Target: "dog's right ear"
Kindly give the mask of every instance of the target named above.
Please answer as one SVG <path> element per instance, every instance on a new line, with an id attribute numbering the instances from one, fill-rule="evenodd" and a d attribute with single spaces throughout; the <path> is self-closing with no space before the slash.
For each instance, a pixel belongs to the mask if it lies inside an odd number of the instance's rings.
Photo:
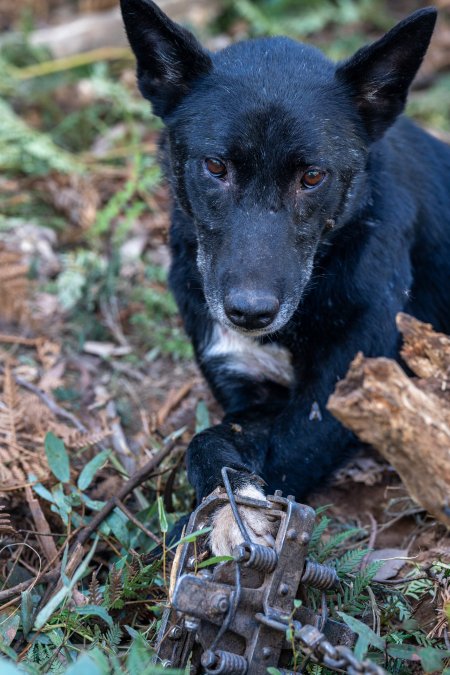
<path id="1" fill-rule="evenodd" d="M 434 29 L 437 13 L 434 8 L 428 7 L 417 11 L 399 23 L 380 39 L 374 43 L 358 50 L 355 55 L 338 67 L 336 72 L 338 79 L 348 87 L 360 113 L 372 140 L 377 140 L 394 121 L 404 108 L 409 88 L 426 52 Z"/>
<path id="2" fill-rule="evenodd" d="M 121 0 L 121 10 L 129 42 L 136 57 L 138 84 L 142 95 L 151 101 L 155 114 L 163 118 L 171 112 L 179 101 L 189 90 L 195 80 L 204 75 L 213 67 L 210 57 L 190 32 L 175 23 L 150 0 Z"/>

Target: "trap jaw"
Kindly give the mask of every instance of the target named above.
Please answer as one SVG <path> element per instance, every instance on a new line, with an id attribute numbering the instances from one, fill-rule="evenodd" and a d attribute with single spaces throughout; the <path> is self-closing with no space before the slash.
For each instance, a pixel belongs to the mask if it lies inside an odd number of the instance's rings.
<path id="1" fill-rule="evenodd" d="M 263 500 L 234 496 L 230 488 L 227 472 L 231 469 L 225 469 L 223 475 L 226 492 L 214 493 L 204 500 L 190 518 L 186 535 L 205 528 L 216 510 L 230 503 L 244 541 L 233 552 L 233 560 L 219 563 L 213 567 L 200 567 L 208 552 L 207 535 L 199 536 L 196 541 L 183 544 L 180 552 L 170 609 L 166 609 L 159 632 L 156 661 L 168 668 L 184 668 L 190 659 L 190 675 L 205 674 L 263 675 L 268 667 L 289 668 L 293 655 L 293 644 L 285 639 L 289 625 L 306 650 L 310 647 L 311 656 L 321 641 L 331 646 L 338 642 L 348 648 L 353 644 L 354 634 L 344 625 L 319 615 L 302 605 L 294 609 L 294 599 L 306 600 L 304 585 L 326 590 L 338 582 L 335 569 L 308 561 L 306 557 L 315 519 L 313 508 L 296 503 L 293 497 L 284 498 L 280 490 Z M 237 510 L 240 505 L 257 509 L 264 509 L 275 523 L 276 536 L 274 549 L 252 543 Z"/>

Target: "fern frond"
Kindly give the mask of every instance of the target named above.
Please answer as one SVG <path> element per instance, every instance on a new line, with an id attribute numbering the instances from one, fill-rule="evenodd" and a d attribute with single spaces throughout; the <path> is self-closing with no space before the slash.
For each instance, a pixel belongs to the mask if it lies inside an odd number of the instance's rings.
<path id="1" fill-rule="evenodd" d="M 355 549 L 348 551 L 339 558 L 334 561 L 334 566 L 340 578 L 348 574 L 353 573 L 359 568 L 364 557 L 370 552 L 369 549 Z"/>
<path id="2" fill-rule="evenodd" d="M 100 589 L 100 585 L 97 578 L 97 571 L 94 571 L 88 589 L 88 603 L 94 605 L 101 605 L 103 600 L 102 595 Z"/>
<path id="3" fill-rule="evenodd" d="M 361 534 L 364 531 L 359 528 L 349 528 L 349 529 L 331 536 L 327 541 L 319 546 L 317 555 L 320 561 L 324 561 L 328 558 L 332 551 L 339 548 L 344 542 L 351 538 Z"/>
<path id="4" fill-rule="evenodd" d="M 122 594 L 123 588 L 122 571 L 118 569 L 114 563 L 110 570 L 109 579 L 105 592 L 105 599 L 107 607 L 112 608 L 119 608 L 123 605 Z"/>
<path id="5" fill-rule="evenodd" d="M 120 626 L 118 623 L 114 623 L 112 627 L 107 630 L 105 634 L 105 642 L 109 647 L 115 651 L 120 644 L 122 639 L 122 631 Z"/>
<path id="6" fill-rule="evenodd" d="M 309 553 L 314 552 L 322 537 L 326 529 L 331 521 L 327 516 L 323 516 L 317 525 L 315 525 L 311 538 L 309 548 Z"/>

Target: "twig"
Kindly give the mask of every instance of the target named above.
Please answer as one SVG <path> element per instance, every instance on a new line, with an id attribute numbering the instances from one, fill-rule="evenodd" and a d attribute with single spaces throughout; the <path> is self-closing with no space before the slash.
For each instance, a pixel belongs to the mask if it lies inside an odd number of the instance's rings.
<path id="1" fill-rule="evenodd" d="M 414 581 L 424 579 L 428 579 L 430 578 L 428 574 L 424 573 L 411 578 L 405 578 L 393 580 L 384 580 L 381 582 L 374 582 L 377 583 L 381 583 L 384 585 L 397 585 L 408 584 Z"/>
<path id="2" fill-rule="evenodd" d="M 47 581 L 51 581 L 59 576 L 59 566 L 38 576 L 33 579 L 29 579 L 16 585 L 13 587 L 0 591 L 0 602 L 5 599 L 14 598 L 10 602 L 0 607 L 2 611 L 7 607 L 20 599 L 20 595 L 19 594 L 26 590 L 35 583 L 42 583 Z"/>
<path id="3" fill-rule="evenodd" d="M 114 337 L 119 344 L 125 347 L 129 347 L 129 343 L 124 334 L 118 317 L 119 313 L 117 304 L 112 297 L 109 303 L 104 297 L 100 297 L 100 307 L 103 318 L 107 326 Z"/>
<path id="4" fill-rule="evenodd" d="M 122 463 L 128 475 L 134 471 L 136 464 L 135 458 L 128 445 L 127 440 L 121 425 L 114 401 L 110 400 L 106 407 L 106 412 L 108 420 L 108 424 L 112 434 L 112 444 L 115 452 Z"/>
<path id="5" fill-rule="evenodd" d="M 371 523 L 370 538 L 369 536 L 368 548 L 372 550 L 375 548 L 375 545 L 378 532 L 378 525 L 376 520 L 372 514 L 371 512 L 367 512 L 367 514 Z"/>
<path id="6" fill-rule="evenodd" d="M 95 63 L 99 61 L 112 60 L 132 60 L 132 54 L 128 48 L 116 47 L 104 47 L 58 59 L 54 59 L 29 66 L 15 69 L 13 75 L 20 80 L 24 80 L 47 75 Z"/>
<path id="7" fill-rule="evenodd" d="M 162 545 L 162 540 L 144 526 L 125 505 L 123 502 L 116 497 L 114 497 L 115 501 L 115 505 L 127 516 L 127 518 L 147 536 L 160 546 Z"/>
<path id="8" fill-rule="evenodd" d="M 38 500 L 34 497 L 30 487 L 28 485 L 25 489 L 26 498 L 28 503 L 33 521 L 38 531 L 43 531 L 47 535 L 51 534 L 50 527 Z M 37 535 L 38 541 L 48 561 L 50 561 L 57 557 L 58 553 L 55 542 L 51 537 L 49 538 L 41 537 L 38 533 Z"/>
<path id="9" fill-rule="evenodd" d="M 36 347 L 42 339 L 40 338 L 28 338 L 0 333 L 0 342 L 10 344 L 20 344 L 20 345 Z"/>

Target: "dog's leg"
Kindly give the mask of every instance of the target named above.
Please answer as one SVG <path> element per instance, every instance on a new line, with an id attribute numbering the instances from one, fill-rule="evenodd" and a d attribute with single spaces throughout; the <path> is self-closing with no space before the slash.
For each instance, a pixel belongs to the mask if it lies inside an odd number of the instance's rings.
<path id="1" fill-rule="evenodd" d="M 285 355 L 272 347 L 267 355 L 255 343 L 253 357 L 243 358 L 244 345 L 237 349 L 236 340 L 232 340 L 234 351 L 225 352 L 225 345 L 207 350 L 201 362 L 205 374 L 218 399 L 224 407 L 226 414 L 222 424 L 210 428 L 196 435 L 190 443 L 187 455 L 189 481 L 195 487 L 199 501 L 222 483 L 221 471 L 223 466 L 229 466 L 239 472 L 230 474 L 230 480 L 234 494 L 260 499 L 264 499 L 261 477 L 265 461 L 272 425 L 286 404 L 289 396 L 288 381 L 284 385 L 269 378 L 269 374 L 276 378 L 276 360 L 268 360 L 278 358 L 280 370 L 277 375 L 281 378 L 281 369 L 286 376 L 290 371 L 286 366 Z M 220 509 L 214 516 L 212 533 L 210 539 L 212 551 L 217 555 L 228 555 L 235 546 L 242 542 L 242 537 L 229 505 Z M 264 512 L 248 507 L 239 506 L 240 514 L 253 541 L 265 545 L 273 544 L 273 525 Z M 260 371 L 257 362 L 258 355 L 260 359 Z"/>

